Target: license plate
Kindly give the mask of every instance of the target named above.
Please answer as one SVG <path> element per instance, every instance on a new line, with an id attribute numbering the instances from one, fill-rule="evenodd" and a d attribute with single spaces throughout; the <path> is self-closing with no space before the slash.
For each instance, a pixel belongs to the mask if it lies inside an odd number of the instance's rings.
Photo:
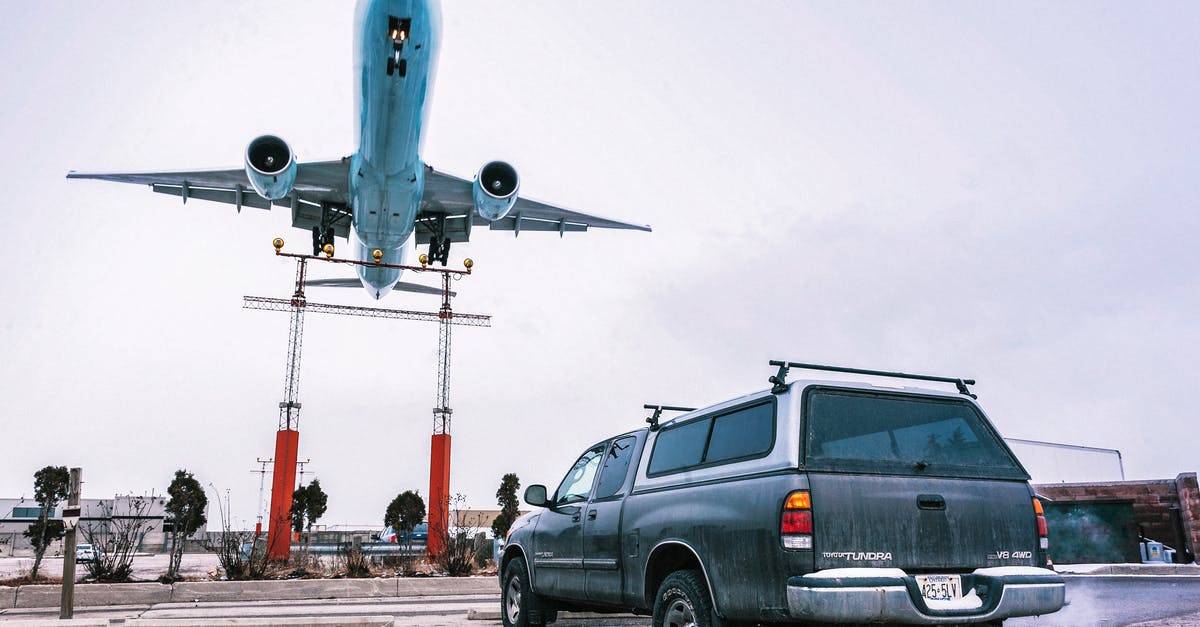
<path id="1" fill-rule="evenodd" d="M 918 588 L 926 601 L 955 601 L 961 599 L 963 595 L 960 575 L 934 575 L 916 575 L 915 577 Z"/>

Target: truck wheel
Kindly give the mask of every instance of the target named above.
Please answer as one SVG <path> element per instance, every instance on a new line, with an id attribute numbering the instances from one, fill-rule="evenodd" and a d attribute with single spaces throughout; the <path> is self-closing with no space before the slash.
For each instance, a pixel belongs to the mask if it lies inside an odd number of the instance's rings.
<path id="1" fill-rule="evenodd" d="M 502 589 L 501 614 L 505 627 L 541 627 L 548 622 L 554 622 L 557 612 L 545 609 L 541 600 L 530 588 L 528 568 L 524 559 L 516 556 L 505 568 Z"/>
<path id="2" fill-rule="evenodd" d="M 655 600 L 653 612 L 653 627 L 717 627 L 718 623 L 715 616 L 707 587 L 701 574 L 694 570 L 682 570 L 671 573 L 663 582 L 659 588 Z"/>

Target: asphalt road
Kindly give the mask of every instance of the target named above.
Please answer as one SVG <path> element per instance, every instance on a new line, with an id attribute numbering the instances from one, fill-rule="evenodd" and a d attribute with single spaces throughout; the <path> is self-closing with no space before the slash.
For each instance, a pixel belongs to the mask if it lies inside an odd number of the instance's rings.
<path id="1" fill-rule="evenodd" d="M 1067 606 L 1061 611 L 1049 616 L 1034 618 L 1010 619 L 1004 623 L 1006 627 L 1043 626 L 1093 626 L 1152 625 L 1159 627 L 1200 625 L 1200 577 L 1150 576 L 1067 576 Z"/>
<path id="2" fill-rule="evenodd" d="M 104 608 L 81 608 L 75 613 L 77 618 L 222 618 L 245 617 L 357 616 L 386 615 L 395 616 L 397 626 L 451 627 L 458 626 L 492 627 L 501 624 L 499 620 L 467 620 L 467 614 L 471 609 L 493 612 L 499 610 L 499 600 L 493 595 L 461 595 L 434 597 L 211 603 L 171 603 L 148 606 L 120 606 Z M 1083 625 L 1103 626 L 1178 627 L 1200 625 L 1200 577 L 1134 576 L 1068 576 L 1068 606 L 1054 615 L 1009 620 L 1004 623 L 1008 627 L 1078 626 Z M 557 624 L 567 627 L 601 627 L 651 624 L 648 618 L 605 617 L 565 618 Z M 58 617 L 56 607 L 30 610 L 0 610 L 0 621 Z"/>

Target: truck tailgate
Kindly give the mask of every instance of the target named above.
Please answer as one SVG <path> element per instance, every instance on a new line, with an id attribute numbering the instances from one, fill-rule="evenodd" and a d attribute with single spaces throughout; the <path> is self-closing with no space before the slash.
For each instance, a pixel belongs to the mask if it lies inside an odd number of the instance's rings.
<path id="1" fill-rule="evenodd" d="M 875 567 L 895 567 L 927 571 L 972 569 L 986 566 L 1033 565 L 1037 539 L 1029 488 L 1020 481 L 813 473 L 809 475 L 811 487 L 816 568 Z"/>

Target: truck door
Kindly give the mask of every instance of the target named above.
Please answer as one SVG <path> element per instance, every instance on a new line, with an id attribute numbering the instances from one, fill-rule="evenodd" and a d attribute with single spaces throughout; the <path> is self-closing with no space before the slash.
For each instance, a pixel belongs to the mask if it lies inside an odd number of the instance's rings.
<path id="1" fill-rule="evenodd" d="M 533 566 L 535 573 L 533 580 L 536 592 L 547 596 L 574 599 L 585 598 L 585 573 L 583 561 L 582 524 L 583 514 L 604 454 L 608 449 L 608 441 L 590 448 L 576 461 L 551 498 L 551 504 L 539 518 L 536 534 L 537 540 L 534 550 Z"/>
<path id="2" fill-rule="evenodd" d="M 626 486 L 632 459 L 638 449 L 636 436 L 628 436 L 613 441 L 604 454 L 599 477 L 592 499 L 585 511 L 583 544 L 584 548 L 584 565 L 586 573 L 587 599 L 603 603 L 621 603 L 622 597 L 620 526 L 622 507 L 627 490 Z"/>

